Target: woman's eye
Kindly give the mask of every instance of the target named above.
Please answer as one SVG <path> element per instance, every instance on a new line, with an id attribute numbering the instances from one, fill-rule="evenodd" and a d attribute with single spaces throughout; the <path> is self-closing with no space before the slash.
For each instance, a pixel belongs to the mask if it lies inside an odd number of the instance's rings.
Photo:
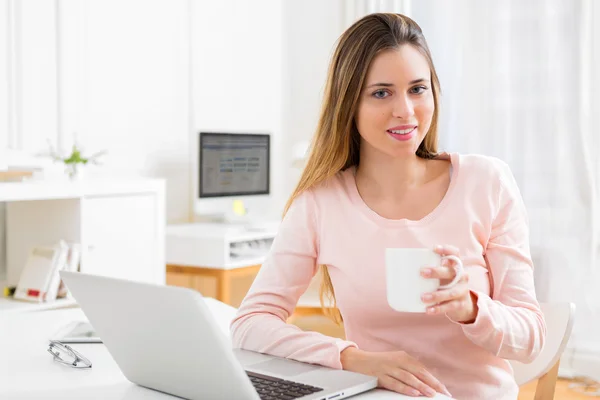
<path id="1" fill-rule="evenodd" d="M 413 88 L 409 91 L 413 94 L 421 94 L 428 89 L 427 88 L 426 86 L 418 86 Z"/>
<path id="2" fill-rule="evenodd" d="M 378 90 L 373 93 L 373 97 L 381 99 L 386 98 L 389 94 L 390 93 L 386 90 Z"/>

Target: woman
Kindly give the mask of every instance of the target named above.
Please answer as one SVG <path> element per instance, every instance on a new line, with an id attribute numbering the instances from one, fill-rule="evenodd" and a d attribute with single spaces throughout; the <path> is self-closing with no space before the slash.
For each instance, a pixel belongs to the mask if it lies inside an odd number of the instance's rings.
<path id="1" fill-rule="evenodd" d="M 409 18 L 394 14 L 371 14 L 356 22 L 341 36 L 329 69 L 323 107 L 308 163 L 289 202 L 276 241 L 231 326 L 234 346 L 302 361 L 376 376 L 380 387 L 413 396 L 434 396 L 436 391 L 462 399 L 517 399 L 518 389 L 507 359 L 531 362 L 543 347 L 546 325 L 535 296 L 526 212 L 517 185 L 506 163 L 479 155 L 437 154 L 437 138 L 439 83 L 428 48 L 419 26 Z M 395 312 L 387 303 L 383 252 L 389 247 L 430 247 L 440 254 L 461 256 L 466 272 L 457 286 L 423 295 L 423 302 L 434 304 L 421 314 Z M 285 322 L 321 264 L 323 272 L 323 296 L 331 295 L 343 318 L 347 341 L 311 332 L 305 332 Z M 452 264 L 422 269 L 422 276 L 447 281 L 455 276 Z"/>

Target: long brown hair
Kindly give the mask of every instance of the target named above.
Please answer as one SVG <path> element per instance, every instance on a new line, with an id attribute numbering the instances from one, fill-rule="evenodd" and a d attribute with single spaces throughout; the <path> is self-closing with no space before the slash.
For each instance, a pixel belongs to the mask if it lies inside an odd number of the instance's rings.
<path id="1" fill-rule="evenodd" d="M 416 153 L 418 157 L 430 159 L 437 155 L 438 100 L 439 92 L 439 82 L 426 41 L 419 26 L 411 19 L 401 14 L 385 13 L 374 13 L 366 16 L 356 22 L 341 35 L 330 63 L 319 121 L 311 145 L 310 154 L 298 184 L 286 205 L 284 215 L 299 194 L 325 181 L 341 171 L 359 164 L 360 137 L 354 121 L 367 72 L 372 60 L 382 51 L 396 49 L 405 44 L 413 45 L 428 61 L 431 73 L 432 90 L 435 108 L 430 127 Z M 337 306 L 332 283 L 326 266 L 321 264 L 322 278 L 320 293 L 321 307 L 339 324 L 343 320 Z M 324 306 L 327 297 L 333 306 L 333 311 Z"/>

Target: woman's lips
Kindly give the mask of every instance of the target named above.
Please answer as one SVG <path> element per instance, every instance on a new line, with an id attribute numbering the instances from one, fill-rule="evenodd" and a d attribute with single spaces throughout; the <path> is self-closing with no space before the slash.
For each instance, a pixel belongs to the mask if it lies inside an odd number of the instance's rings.
<path id="1" fill-rule="evenodd" d="M 387 132 L 390 136 L 396 140 L 401 141 L 406 141 L 411 139 L 415 136 L 417 128 L 418 127 L 414 127 L 407 133 L 394 133 L 399 131 L 394 130 L 387 130 Z"/>

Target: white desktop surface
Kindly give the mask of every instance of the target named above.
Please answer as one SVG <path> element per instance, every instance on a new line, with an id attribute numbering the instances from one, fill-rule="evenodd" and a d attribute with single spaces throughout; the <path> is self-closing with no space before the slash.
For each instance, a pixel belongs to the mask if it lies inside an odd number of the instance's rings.
<path id="1" fill-rule="evenodd" d="M 76 320 L 87 320 L 79 308 L 18 313 L 0 313 L 0 344 L 2 351 L 0 355 L 0 399 L 20 400 L 29 399 L 59 399 L 63 400 L 88 399 L 103 399 L 152 400 L 179 399 L 177 397 L 141 387 L 130 382 L 125 378 L 103 344 L 72 344 L 71 346 L 89 359 L 94 366 L 90 369 L 76 369 L 56 363 L 47 351 L 49 338 L 67 323 Z M 228 326 L 236 309 L 212 299 L 206 299 L 224 333 L 228 333 Z M 393 400 L 415 398 L 377 389 L 351 398 L 359 400 Z M 435 399 L 449 399 L 445 396 L 438 395 Z"/>

